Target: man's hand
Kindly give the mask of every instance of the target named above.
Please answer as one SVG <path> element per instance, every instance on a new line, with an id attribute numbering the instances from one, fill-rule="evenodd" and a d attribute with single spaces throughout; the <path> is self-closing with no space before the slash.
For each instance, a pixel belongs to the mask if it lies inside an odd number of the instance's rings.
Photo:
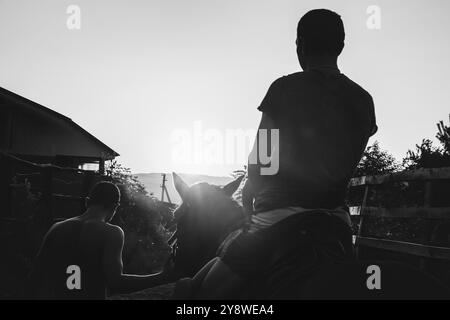
<path id="1" fill-rule="evenodd" d="M 242 190 L 242 200 L 244 211 L 247 216 L 251 216 L 253 213 L 253 209 L 254 191 L 248 178 L 247 179 Z"/>
<path id="2" fill-rule="evenodd" d="M 121 228 L 116 226 L 109 226 L 108 236 L 104 253 L 104 269 L 108 288 L 121 293 L 127 293 L 137 291 L 164 284 L 170 282 L 167 276 L 173 268 L 170 261 L 167 262 L 164 271 L 160 273 L 147 275 L 143 275 L 123 274 L 123 270 L 122 253 L 124 241 L 124 234 Z"/>

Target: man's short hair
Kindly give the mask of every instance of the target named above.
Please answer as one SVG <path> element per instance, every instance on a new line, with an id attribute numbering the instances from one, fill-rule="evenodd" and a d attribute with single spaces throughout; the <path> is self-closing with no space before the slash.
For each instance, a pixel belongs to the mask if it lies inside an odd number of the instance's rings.
<path id="1" fill-rule="evenodd" d="M 342 18 L 336 13 L 326 9 L 316 9 L 308 12 L 300 19 L 297 28 L 297 40 L 302 42 L 305 48 L 306 52 L 314 54 L 321 53 L 329 53 L 335 55 L 340 55 L 344 45 L 345 33 Z"/>
<path id="2" fill-rule="evenodd" d="M 114 184 L 110 182 L 105 181 L 101 181 L 94 185 L 89 194 L 87 201 L 87 205 L 88 207 L 96 205 L 102 206 L 106 208 L 111 208 L 118 205 L 120 200 L 120 191 L 118 187 Z"/>

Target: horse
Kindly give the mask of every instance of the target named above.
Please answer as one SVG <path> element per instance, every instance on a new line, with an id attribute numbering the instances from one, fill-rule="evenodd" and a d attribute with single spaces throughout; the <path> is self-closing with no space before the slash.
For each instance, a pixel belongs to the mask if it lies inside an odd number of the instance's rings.
<path id="1" fill-rule="evenodd" d="M 285 273 L 279 272 L 275 281 L 283 284 L 276 294 L 265 291 L 261 295 L 261 288 L 268 288 L 260 285 L 269 279 L 258 279 L 249 282 L 247 288 L 241 296 L 232 298 L 282 299 L 450 299 L 449 290 L 436 279 L 420 270 L 402 263 L 383 261 L 362 261 L 354 260 L 338 262 L 325 262 L 311 270 L 307 277 L 296 277 L 297 270 L 302 269 L 295 258 Z M 173 179 L 175 188 L 182 200 L 181 205 L 174 211 L 174 218 L 176 225 L 176 230 L 168 242 L 172 249 L 174 263 L 173 278 L 191 277 L 209 261 L 217 256 L 225 240 L 230 234 L 244 227 L 249 220 L 243 209 L 232 197 L 242 182 L 242 176 L 223 186 L 217 186 L 202 182 L 189 186 L 174 172 Z M 373 283 L 375 276 L 372 272 L 377 268 L 379 273 L 378 285 Z"/>

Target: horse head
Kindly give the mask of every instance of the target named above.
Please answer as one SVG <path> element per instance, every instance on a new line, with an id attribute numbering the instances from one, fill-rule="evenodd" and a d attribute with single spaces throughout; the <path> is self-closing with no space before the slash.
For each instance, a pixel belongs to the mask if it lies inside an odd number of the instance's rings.
<path id="1" fill-rule="evenodd" d="M 175 263 L 175 274 L 177 277 L 192 276 L 207 262 L 214 257 L 221 243 L 230 232 L 242 226 L 245 221 L 245 217 L 242 208 L 232 197 L 233 193 L 237 190 L 242 180 L 242 176 L 224 186 L 219 186 L 213 185 L 203 182 L 188 186 L 181 177 L 173 172 L 173 179 L 175 188 L 182 200 L 182 204 L 175 210 L 174 215 L 177 226 L 176 231 L 169 241 L 169 245 L 171 245 L 173 250 Z"/>

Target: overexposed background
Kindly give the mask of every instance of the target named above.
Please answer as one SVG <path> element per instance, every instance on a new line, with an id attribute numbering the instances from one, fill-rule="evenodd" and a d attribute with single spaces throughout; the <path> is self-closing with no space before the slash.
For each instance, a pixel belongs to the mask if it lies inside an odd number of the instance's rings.
<path id="1" fill-rule="evenodd" d="M 203 127 L 220 130 L 257 128 L 260 117 L 257 108 L 272 81 L 281 76 L 300 70 L 295 53 L 296 26 L 300 17 L 310 9 L 329 8 L 342 16 L 346 30 L 346 46 L 339 62 L 341 71 L 368 90 L 374 98 L 379 131 L 372 139 L 380 141 L 382 147 L 400 159 L 423 138 L 434 138 L 436 121 L 448 119 L 450 95 L 450 40 L 448 33 L 450 26 L 450 2 L 445 0 L 375 1 L 223 0 L 161 0 L 155 1 L 93 0 L 0 0 L 0 86 L 33 100 L 69 117 L 121 154 L 120 161 L 134 172 L 156 172 L 173 171 L 225 175 L 234 169 L 240 169 L 243 164 L 225 165 L 181 165 L 173 162 L 170 137 L 174 129 L 192 130 L 194 121 L 202 121 Z M 369 16 L 365 11 L 370 4 L 381 8 L 381 30 L 369 30 L 365 24 Z M 67 6 L 74 4 L 81 8 L 81 30 L 67 29 Z"/>

